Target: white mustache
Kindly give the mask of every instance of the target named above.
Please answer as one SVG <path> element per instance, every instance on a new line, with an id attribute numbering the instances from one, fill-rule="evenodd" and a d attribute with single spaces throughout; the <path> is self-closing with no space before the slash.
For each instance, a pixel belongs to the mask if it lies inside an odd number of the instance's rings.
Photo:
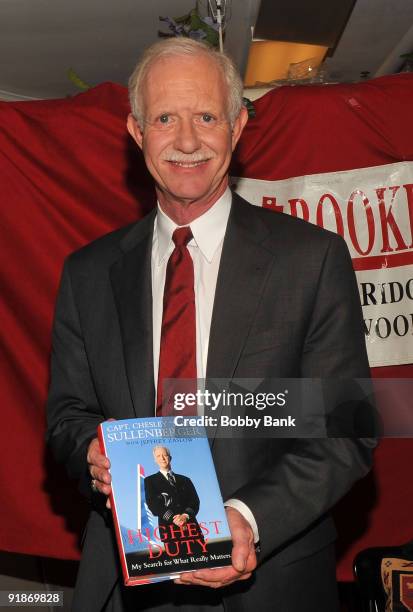
<path id="1" fill-rule="evenodd" d="M 192 153 L 186 154 L 180 151 L 173 150 L 164 152 L 161 157 L 162 160 L 177 163 L 197 163 L 209 160 L 215 157 L 214 151 L 206 149 L 202 149 L 201 151 L 196 151 Z"/>

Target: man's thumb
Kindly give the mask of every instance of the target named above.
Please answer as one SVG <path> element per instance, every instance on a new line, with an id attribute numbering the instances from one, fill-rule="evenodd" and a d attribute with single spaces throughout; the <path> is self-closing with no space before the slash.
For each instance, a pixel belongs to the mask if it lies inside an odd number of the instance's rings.
<path id="1" fill-rule="evenodd" d="M 241 573 L 245 571 L 248 554 L 248 547 L 246 542 L 242 542 L 237 544 L 233 549 L 232 554 L 232 564 L 235 570 Z"/>

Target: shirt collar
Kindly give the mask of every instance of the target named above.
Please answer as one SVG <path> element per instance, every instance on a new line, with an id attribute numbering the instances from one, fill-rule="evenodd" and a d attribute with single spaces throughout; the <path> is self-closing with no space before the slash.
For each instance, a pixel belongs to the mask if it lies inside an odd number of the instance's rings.
<path id="1" fill-rule="evenodd" d="M 167 476 L 169 473 L 173 475 L 173 474 L 172 470 L 167 470 L 161 469 L 159 470 L 164 477 L 167 478 Z"/>
<path id="2" fill-rule="evenodd" d="M 193 236 L 193 238 L 188 245 L 192 245 L 194 240 L 196 244 L 207 261 L 211 262 L 216 251 L 223 240 L 225 233 L 231 207 L 232 195 L 228 186 L 225 191 L 212 207 L 208 209 L 205 213 L 193 221 L 190 225 Z M 158 253 L 157 262 L 159 266 L 169 254 L 172 242 L 172 236 L 173 232 L 178 226 L 163 212 L 158 203 L 158 212 L 155 222 L 155 232 L 157 239 Z"/>

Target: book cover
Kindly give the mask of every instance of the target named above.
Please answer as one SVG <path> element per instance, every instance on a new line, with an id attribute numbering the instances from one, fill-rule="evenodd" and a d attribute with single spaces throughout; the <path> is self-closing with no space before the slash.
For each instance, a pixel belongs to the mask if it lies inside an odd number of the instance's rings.
<path id="1" fill-rule="evenodd" d="M 131 586 L 175 578 L 184 572 L 207 568 L 227 566 L 231 564 L 232 541 L 207 437 L 203 427 L 176 427 L 172 417 L 156 417 L 106 421 L 99 426 L 98 434 L 102 451 L 110 460 L 112 481 L 111 505 L 125 585 Z"/>

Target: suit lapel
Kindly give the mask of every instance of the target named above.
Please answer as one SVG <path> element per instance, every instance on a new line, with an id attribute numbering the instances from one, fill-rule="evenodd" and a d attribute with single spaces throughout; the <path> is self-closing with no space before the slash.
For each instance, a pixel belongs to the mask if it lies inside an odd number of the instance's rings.
<path id="1" fill-rule="evenodd" d="M 234 374 L 253 321 L 269 273 L 274 263 L 275 255 L 263 246 L 269 231 L 259 216 L 255 214 L 251 205 L 234 193 L 230 216 L 224 241 L 215 295 L 209 342 L 207 369 L 207 380 L 218 378 L 231 379 Z M 222 405 L 214 416 L 218 417 L 222 409 Z M 215 432 L 215 427 L 210 432 L 213 439 Z"/>
<path id="2" fill-rule="evenodd" d="M 120 245 L 125 254 L 111 267 L 111 281 L 117 307 L 122 337 L 126 370 L 132 402 L 136 416 L 140 417 L 154 415 L 155 395 L 153 373 L 152 298 L 151 281 L 151 259 L 153 226 L 156 210 L 137 224 L 124 238 Z"/>
<path id="3" fill-rule="evenodd" d="M 264 247 L 263 243 L 268 234 L 268 229 L 254 213 L 251 206 L 234 193 L 231 212 L 224 241 L 215 295 L 209 342 L 207 370 L 207 378 L 232 378 L 246 340 L 264 287 L 265 281 L 274 261 L 274 254 Z"/>

